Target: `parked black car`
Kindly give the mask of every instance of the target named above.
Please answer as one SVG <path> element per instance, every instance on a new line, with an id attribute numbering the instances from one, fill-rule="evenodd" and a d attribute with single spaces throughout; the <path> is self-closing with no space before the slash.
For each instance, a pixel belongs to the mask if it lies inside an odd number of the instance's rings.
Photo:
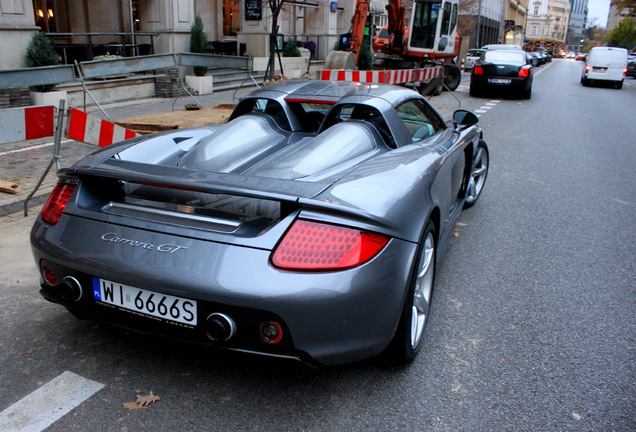
<path id="1" fill-rule="evenodd" d="M 628 57 L 628 63 L 627 68 L 626 75 L 629 76 L 636 78 L 636 54 L 630 54 Z"/>
<path id="2" fill-rule="evenodd" d="M 525 52 L 516 50 L 496 50 L 492 51 L 486 51 L 481 58 L 475 65 L 471 74 L 470 91 L 470 96 L 479 96 L 484 95 L 488 92 L 494 92 L 499 91 L 505 93 L 505 95 L 516 94 L 523 98 L 528 99 L 531 97 L 531 92 L 533 76 L 532 65 L 529 63 Z"/>

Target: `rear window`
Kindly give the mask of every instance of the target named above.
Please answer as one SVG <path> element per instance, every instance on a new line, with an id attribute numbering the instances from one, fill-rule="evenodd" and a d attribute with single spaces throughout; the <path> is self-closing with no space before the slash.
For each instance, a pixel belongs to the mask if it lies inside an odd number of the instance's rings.
<path id="1" fill-rule="evenodd" d="M 484 58 L 486 62 L 488 62 L 505 65 L 522 66 L 527 64 L 526 53 L 522 51 L 498 50 L 489 51 L 491 50 L 485 52 Z"/>

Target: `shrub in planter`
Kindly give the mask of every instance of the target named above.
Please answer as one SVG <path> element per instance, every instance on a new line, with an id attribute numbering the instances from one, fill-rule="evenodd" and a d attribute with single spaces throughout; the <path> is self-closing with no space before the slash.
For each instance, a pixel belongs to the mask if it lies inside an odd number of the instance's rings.
<path id="1" fill-rule="evenodd" d="M 289 40 L 285 45 L 285 46 L 282 53 L 283 57 L 301 57 L 301 53 L 297 46 L 296 42 L 291 40 Z"/>
<path id="2" fill-rule="evenodd" d="M 28 67 L 37 67 L 57 65 L 59 64 L 58 54 L 56 52 L 50 40 L 41 33 L 37 32 L 33 36 L 26 51 L 25 62 Z M 36 91 L 41 92 L 48 92 L 52 91 L 56 84 L 50 84 L 48 85 L 43 85 L 35 86 Z"/>
<path id="3" fill-rule="evenodd" d="M 190 52 L 195 53 L 206 53 L 207 39 L 205 32 L 203 30 L 203 23 L 201 17 L 197 15 L 191 27 L 190 44 Z M 206 67 L 194 67 L 193 69 L 195 76 L 204 76 L 207 72 L 208 68 Z"/>

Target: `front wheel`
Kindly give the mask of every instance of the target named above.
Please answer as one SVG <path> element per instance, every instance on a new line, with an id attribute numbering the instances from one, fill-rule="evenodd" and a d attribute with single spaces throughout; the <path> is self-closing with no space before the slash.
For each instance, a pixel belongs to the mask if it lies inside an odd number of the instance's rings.
<path id="1" fill-rule="evenodd" d="M 429 220 L 424 231 L 418 250 L 415 263 L 411 271 L 410 285 L 408 290 L 407 296 L 396 332 L 386 352 L 391 362 L 398 365 L 405 365 L 413 361 L 419 352 L 429 314 L 435 276 L 436 247 L 435 228 L 433 222 Z"/>
<path id="2" fill-rule="evenodd" d="M 466 196 L 464 204 L 464 208 L 472 207 L 478 199 L 483 189 L 487 178 L 489 166 L 489 154 L 485 143 L 480 142 L 477 147 L 471 163 L 471 168 L 470 177 L 468 182 Z"/>

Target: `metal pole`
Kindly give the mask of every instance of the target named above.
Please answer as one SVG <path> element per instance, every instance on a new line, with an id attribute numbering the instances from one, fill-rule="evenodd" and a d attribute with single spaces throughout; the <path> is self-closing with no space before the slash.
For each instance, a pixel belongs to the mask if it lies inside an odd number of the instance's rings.
<path id="1" fill-rule="evenodd" d="M 60 98 L 58 111 L 57 126 L 54 137 L 54 143 L 52 159 L 50 161 L 47 167 L 33 190 L 26 198 L 24 202 L 24 217 L 28 216 L 28 204 L 39 188 L 53 165 L 55 163 L 57 170 L 61 169 L 59 161 L 61 145 L 61 137 L 63 124 L 65 100 Z"/>

